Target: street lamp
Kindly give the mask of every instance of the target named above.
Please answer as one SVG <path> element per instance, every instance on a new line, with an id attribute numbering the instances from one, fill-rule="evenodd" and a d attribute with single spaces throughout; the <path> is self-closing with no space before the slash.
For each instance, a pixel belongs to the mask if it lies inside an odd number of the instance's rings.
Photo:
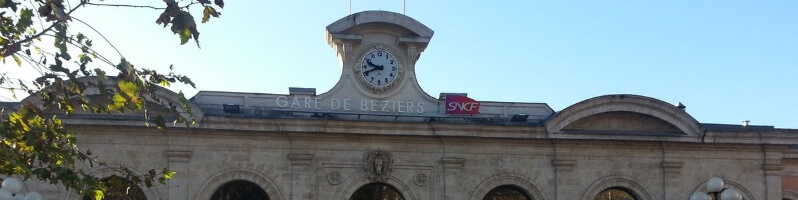
<path id="1" fill-rule="evenodd" d="M 733 189 L 729 188 L 724 188 L 724 184 L 723 180 L 717 177 L 713 177 L 707 181 L 706 186 L 708 193 L 695 192 L 690 196 L 690 200 L 743 200 L 742 194 Z"/>
<path id="2" fill-rule="evenodd" d="M 18 179 L 11 177 L 12 178 L 7 178 L 3 180 L 0 189 L 0 200 L 43 200 L 42 196 L 37 192 L 28 192 L 27 194 L 21 193 L 22 189 L 22 182 Z"/>

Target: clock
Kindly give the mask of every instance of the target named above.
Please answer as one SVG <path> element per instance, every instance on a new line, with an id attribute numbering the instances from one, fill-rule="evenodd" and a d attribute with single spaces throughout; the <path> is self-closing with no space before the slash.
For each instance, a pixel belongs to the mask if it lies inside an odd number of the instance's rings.
<path id="1" fill-rule="evenodd" d="M 383 92 L 388 90 L 395 86 L 400 79 L 402 72 L 401 65 L 395 55 L 388 50 L 383 48 L 375 47 L 365 52 L 355 67 L 356 72 L 364 86 L 371 89 L 376 92 Z"/>

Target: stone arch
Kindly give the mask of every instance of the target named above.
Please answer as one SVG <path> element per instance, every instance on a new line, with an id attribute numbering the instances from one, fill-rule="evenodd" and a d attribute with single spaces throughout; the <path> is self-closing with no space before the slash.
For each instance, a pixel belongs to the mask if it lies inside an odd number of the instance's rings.
<path id="1" fill-rule="evenodd" d="M 723 179 L 724 184 L 724 188 L 729 188 L 734 189 L 741 193 L 743 197 L 743 200 L 754 200 L 754 198 L 750 191 L 748 190 L 740 184 L 729 180 Z M 706 180 L 703 182 L 694 189 L 693 192 L 688 193 L 686 197 L 689 197 L 692 193 L 699 192 L 705 193 L 709 192 L 706 188 L 706 184 L 708 180 Z"/>
<path id="2" fill-rule="evenodd" d="M 571 124 L 581 119 L 603 113 L 618 112 L 627 112 L 636 113 L 649 116 L 663 121 L 669 123 L 688 136 L 699 136 L 701 132 L 701 127 L 698 121 L 683 110 L 660 100 L 644 96 L 624 94 L 618 94 L 614 95 L 608 95 L 591 98 L 570 106 L 559 112 L 545 123 L 546 128 L 549 133 L 562 133 L 562 129 Z"/>
<path id="3" fill-rule="evenodd" d="M 231 181 L 240 180 L 248 181 L 261 187 L 272 200 L 285 200 L 287 199 L 278 188 L 276 184 L 264 174 L 254 170 L 243 168 L 227 168 L 211 176 L 200 186 L 197 194 L 192 199 L 206 200 L 211 198 L 214 192 L 225 184 Z"/>
<path id="4" fill-rule="evenodd" d="M 161 199 L 161 195 L 157 188 L 157 184 L 150 188 L 144 187 L 139 187 L 144 193 L 147 200 L 156 200 Z M 103 168 L 92 171 L 88 174 L 96 177 L 105 178 L 110 177 L 114 175 L 121 175 L 117 171 L 109 168 Z M 69 191 L 60 199 L 70 199 L 79 200 L 84 196 L 73 191 Z M 119 164 L 129 169 L 137 174 L 143 174 L 143 173 L 129 166 Z"/>
<path id="5" fill-rule="evenodd" d="M 516 174 L 508 173 L 499 173 L 501 174 L 496 174 L 483 180 L 474 190 L 469 200 L 481 200 L 486 195 L 493 189 L 500 186 L 509 185 L 514 186 L 520 189 L 524 192 L 530 197 L 534 200 L 544 200 L 544 197 L 538 188 L 534 186 L 534 185 L 530 179 L 524 176 Z"/>
<path id="6" fill-rule="evenodd" d="M 646 191 L 644 187 L 630 178 L 622 176 L 616 175 L 601 178 L 597 180 L 592 184 L 591 184 L 583 195 L 582 200 L 591 200 L 595 198 L 598 194 L 607 189 L 614 188 L 621 188 L 630 193 L 634 196 L 640 200 L 649 200 L 653 199 L 650 194 Z"/>
<path id="7" fill-rule="evenodd" d="M 365 11 L 356 13 L 350 15 L 336 21 L 326 27 L 328 34 L 337 33 L 341 33 L 351 28 L 362 24 L 378 22 L 392 24 L 407 29 L 420 37 L 431 38 L 434 33 L 433 31 L 421 23 L 410 17 L 397 13 L 385 11 Z"/>
<path id="8" fill-rule="evenodd" d="M 332 199 L 335 200 L 348 200 L 354 193 L 359 188 L 371 183 L 376 183 L 370 180 L 366 174 L 361 172 L 353 176 L 348 178 L 341 183 L 342 187 L 340 187 L 335 193 Z M 417 200 L 420 195 L 415 191 L 411 190 L 409 186 L 397 178 L 393 176 L 389 176 L 385 181 L 375 182 L 388 185 L 392 187 L 398 191 L 402 196 L 404 200 Z"/>
<path id="9" fill-rule="evenodd" d="M 782 198 L 787 199 L 794 200 L 798 200 L 798 191 L 793 190 L 789 189 L 784 189 L 782 194 Z"/>

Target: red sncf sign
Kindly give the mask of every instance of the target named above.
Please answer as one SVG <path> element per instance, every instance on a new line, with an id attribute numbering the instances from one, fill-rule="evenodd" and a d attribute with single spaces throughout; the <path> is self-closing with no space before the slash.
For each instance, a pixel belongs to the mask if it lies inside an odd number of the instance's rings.
<path id="1" fill-rule="evenodd" d="M 465 96 L 455 95 L 448 95 L 444 98 L 446 99 L 446 104 L 445 114 L 467 114 L 472 115 L 479 114 L 480 103 L 472 99 Z"/>

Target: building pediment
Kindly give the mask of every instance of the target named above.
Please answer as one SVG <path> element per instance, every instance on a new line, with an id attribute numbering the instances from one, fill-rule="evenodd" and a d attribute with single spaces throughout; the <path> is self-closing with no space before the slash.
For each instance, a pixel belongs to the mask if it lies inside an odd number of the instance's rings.
<path id="1" fill-rule="evenodd" d="M 701 126 L 696 120 L 682 109 L 674 105 L 666 103 L 660 100 L 644 96 L 623 94 L 594 97 L 572 105 L 556 114 L 545 123 L 549 133 L 554 134 L 581 133 L 605 133 L 651 135 L 673 135 L 700 136 Z"/>
<path id="2" fill-rule="evenodd" d="M 582 118 L 572 123 L 561 129 L 562 133 L 577 133 L 600 134 L 630 134 L 653 135 L 684 135 L 684 132 L 674 125 L 662 119 L 648 115 L 634 112 L 622 111 L 613 111 L 593 115 Z"/>

